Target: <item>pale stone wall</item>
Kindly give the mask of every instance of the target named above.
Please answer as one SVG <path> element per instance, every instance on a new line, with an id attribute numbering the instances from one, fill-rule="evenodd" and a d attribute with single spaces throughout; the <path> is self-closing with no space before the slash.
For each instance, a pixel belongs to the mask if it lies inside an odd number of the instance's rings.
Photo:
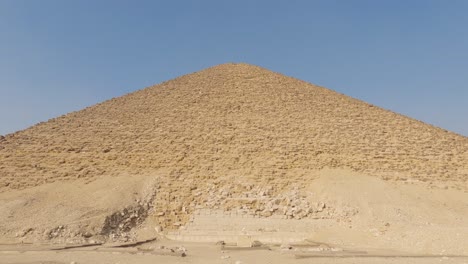
<path id="1" fill-rule="evenodd" d="M 173 240 L 197 242 L 212 242 L 223 241 L 227 243 L 237 243 L 256 240 L 265 243 L 284 243 L 301 242 L 308 238 L 313 231 L 327 224 L 331 220 L 323 219 L 289 219 L 284 215 L 274 215 L 270 217 L 260 217 L 249 214 L 219 210 L 202 209 L 195 212 L 195 213 L 187 224 L 176 231 L 171 231 L 167 233 L 166 237 Z"/>

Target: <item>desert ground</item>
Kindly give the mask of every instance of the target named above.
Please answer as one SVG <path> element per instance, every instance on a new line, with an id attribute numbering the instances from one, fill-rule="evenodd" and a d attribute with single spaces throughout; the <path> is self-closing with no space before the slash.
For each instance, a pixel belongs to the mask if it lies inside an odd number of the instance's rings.
<path id="1" fill-rule="evenodd" d="M 182 246 L 173 242 L 158 242 L 156 243 L 149 243 L 144 247 L 117 248 L 99 247 L 82 248 L 63 250 L 59 247 L 1 246 L 0 253 L 1 263 L 15 264 L 20 263 L 37 264 L 41 263 L 54 264 L 85 263 L 119 264 L 136 263 L 143 264 L 166 263 L 170 264 L 183 263 L 206 263 L 211 264 L 246 263 L 269 263 L 273 264 L 290 263 L 312 263 L 335 264 L 368 263 L 401 264 L 406 263 L 425 264 L 440 263 L 445 264 L 454 263 L 459 264 L 468 263 L 468 257 L 462 256 L 409 255 L 396 252 L 387 252 L 383 251 L 371 253 L 363 251 L 349 251 L 321 253 L 313 247 L 307 247 L 303 245 L 297 248 L 289 249 L 282 248 L 278 245 L 258 248 L 239 248 L 202 243 L 186 243 Z M 187 255 L 183 258 L 181 252 L 175 252 L 165 249 L 160 250 L 159 248 L 184 249 Z M 158 248 L 149 252 L 148 248 Z"/>

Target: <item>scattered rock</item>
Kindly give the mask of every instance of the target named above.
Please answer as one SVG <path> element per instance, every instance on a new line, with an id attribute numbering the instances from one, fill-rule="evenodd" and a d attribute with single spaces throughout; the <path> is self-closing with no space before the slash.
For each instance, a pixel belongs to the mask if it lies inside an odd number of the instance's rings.
<path id="1" fill-rule="evenodd" d="M 291 245 L 287 244 L 282 244 L 280 247 L 281 250 L 292 250 L 293 247 Z"/>
<path id="2" fill-rule="evenodd" d="M 15 236 L 18 237 L 23 237 L 27 235 L 29 233 L 35 229 L 32 228 L 26 228 L 22 230 L 18 232 L 17 232 Z"/>
<path id="3" fill-rule="evenodd" d="M 185 247 L 181 246 L 178 247 L 177 246 L 175 250 L 179 252 L 186 252 L 187 250 Z"/>
<path id="4" fill-rule="evenodd" d="M 103 153 L 107 153 L 111 151 L 111 148 L 107 148 L 103 150 Z"/>
<path id="5" fill-rule="evenodd" d="M 93 236 L 90 232 L 85 232 L 83 235 L 84 238 L 89 238 Z"/>
<path id="6" fill-rule="evenodd" d="M 263 245 L 260 241 L 254 240 L 256 241 L 253 241 L 251 246 L 254 247 L 261 247 Z"/>

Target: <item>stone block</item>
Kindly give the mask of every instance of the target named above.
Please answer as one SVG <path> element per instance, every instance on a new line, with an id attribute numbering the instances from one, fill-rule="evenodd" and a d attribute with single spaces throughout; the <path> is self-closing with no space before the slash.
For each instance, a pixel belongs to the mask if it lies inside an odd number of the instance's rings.
<path id="1" fill-rule="evenodd" d="M 253 240 L 251 236 L 247 235 L 239 235 L 237 239 L 237 246 L 240 247 L 252 247 L 253 243 Z"/>

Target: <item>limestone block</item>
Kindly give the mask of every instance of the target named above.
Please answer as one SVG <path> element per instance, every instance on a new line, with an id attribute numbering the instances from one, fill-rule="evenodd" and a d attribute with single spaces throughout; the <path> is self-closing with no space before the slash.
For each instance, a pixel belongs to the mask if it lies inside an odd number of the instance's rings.
<path id="1" fill-rule="evenodd" d="M 239 235 L 237 239 L 237 246 L 240 247 L 252 247 L 253 243 L 253 240 L 251 236 L 247 235 Z"/>

